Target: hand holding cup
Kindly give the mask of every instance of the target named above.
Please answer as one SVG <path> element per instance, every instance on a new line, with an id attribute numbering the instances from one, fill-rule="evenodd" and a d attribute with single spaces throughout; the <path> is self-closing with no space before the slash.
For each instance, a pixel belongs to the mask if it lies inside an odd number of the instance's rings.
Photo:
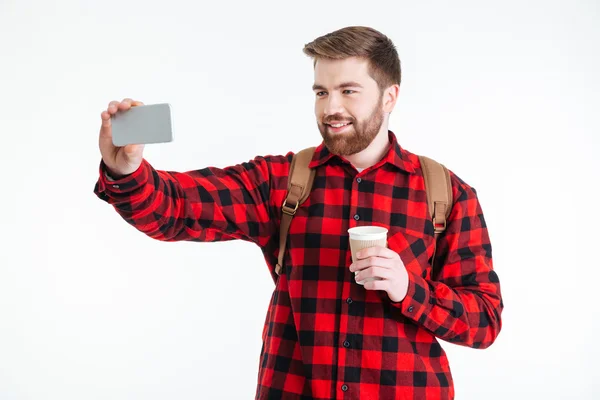
<path id="1" fill-rule="evenodd" d="M 408 288 L 409 278 L 406 268 L 399 255 L 387 247 L 387 228 L 372 226 L 349 228 L 351 253 L 353 261 L 349 268 L 351 272 L 355 272 L 355 279 L 357 283 L 362 285 L 368 290 L 382 290 L 387 292 L 391 301 L 398 302 L 405 298 Z"/>

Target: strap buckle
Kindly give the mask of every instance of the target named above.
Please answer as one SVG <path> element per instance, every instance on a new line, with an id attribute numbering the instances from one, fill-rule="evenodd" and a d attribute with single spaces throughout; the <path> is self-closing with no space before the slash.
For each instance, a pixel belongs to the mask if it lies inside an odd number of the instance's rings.
<path id="1" fill-rule="evenodd" d="M 440 233 L 444 231 L 446 229 L 447 225 L 447 220 L 445 220 L 444 219 L 443 224 L 437 224 L 436 221 L 435 216 L 433 219 L 434 232 L 436 233 Z"/>
<path id="2" fill-rule="evenodd" d="M 282 212 L 286 214 L 291 216 L 295 215 L 296 212 L 299 206 L 299 202 L 298 201 L 293 209 L 287 205 L 287 199 L 285 199 L 282 208 Z"/>

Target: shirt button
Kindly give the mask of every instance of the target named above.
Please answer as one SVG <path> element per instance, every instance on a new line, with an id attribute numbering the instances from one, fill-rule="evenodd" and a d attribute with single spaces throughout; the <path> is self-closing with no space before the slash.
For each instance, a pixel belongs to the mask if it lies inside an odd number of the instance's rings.
<path id="1" fill-rule="evenodd" d="M 358 214 L 355 214 L 353 218 L 354 218 L 357 222 L 360 218 Z"/>
<path id="2" fill-rule="evenodd" d="M 350 346 L 350 342 L 346 340 L 346 341 L 343 342 L 343 346 L 347 348 L 351 347 Z"/>
<path id="3" fill-rule="evenodd" d="M 356 177 L 356 182 L 359 183 L 361 183 L 362 180 L 359 176 L 357 179 Z"/>
<path id="4" fill-rule="evenodd" d="M 344 384 L 343 386 L 342 384 L 342 388 L 341 386 L 342 391 L 346 392 L 348 389 L 348 385 Z"/>
<path id="5" fill-rule="evenodd" d="M 347 298 L 346 300 L 347 304 L 350 304 L 354 301 L 350 298 Z"/>
<path id="6" fill-rule="evenodd" d="M 409 306 L 408 308 L 408 312 L 411 312 L 412 313 L 414 309 L 414 307 L 413 306 Z"/>

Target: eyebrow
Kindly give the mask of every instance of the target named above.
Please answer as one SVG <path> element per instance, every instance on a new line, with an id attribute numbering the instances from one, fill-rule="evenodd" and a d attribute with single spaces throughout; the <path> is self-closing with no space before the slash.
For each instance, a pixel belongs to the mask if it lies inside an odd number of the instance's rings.
<path id="1" fill-rule="evenodd" d="M 351 82 L 346 82 L 342 83 L 334 88 L 334 90 L 340 89 L 341 88 L 354 87 L 363 88 L 363 86 L 356 82 L 355 82 L 349 81 Z M 314 84 L 312 87 L 312 90 L 325 90 L 327 89 L 323 86 L 318 84 Z"/>

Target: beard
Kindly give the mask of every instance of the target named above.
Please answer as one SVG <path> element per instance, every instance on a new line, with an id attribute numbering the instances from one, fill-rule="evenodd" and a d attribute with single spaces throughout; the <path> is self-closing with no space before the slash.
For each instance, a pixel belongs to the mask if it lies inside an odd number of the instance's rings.
<path id="1" fill-rule="evenodd" d="M 341 133 L 332 133 L 324 122 L 318 122 L 318 126 L 325 145 L 331 153 L 340 156 L 349 156 L 360 152 L 367 148 L 372 142 L 380 131 L 384 118 L 384 113 L 382 110 L 382 99 L 380 99 L 369 117 L 363 121 L 349 120 L 336 114 L 326 119 L 332 121 L 338 120 L 351 122 L 351 126 L 347 128 L 345 132 Z"/>

